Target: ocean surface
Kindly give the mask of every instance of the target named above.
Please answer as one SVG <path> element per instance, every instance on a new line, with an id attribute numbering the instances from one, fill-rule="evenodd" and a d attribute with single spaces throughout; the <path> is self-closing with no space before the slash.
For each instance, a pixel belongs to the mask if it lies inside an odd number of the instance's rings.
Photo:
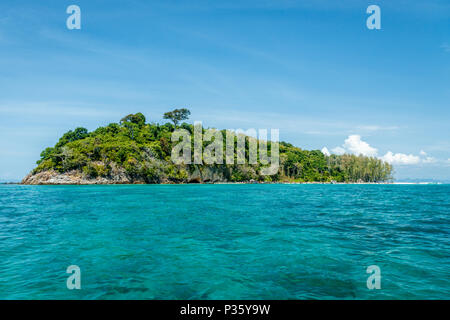
<path id="1" fill-rule="evenodd" d="M 450 185 L 147 185 L 125 186 L 31 186 L 0 185 L 0 299 L 450 299 Z M 81 268 L 81 290 L 68 290 L 66 268 L 75 264 Z M 381 273 L 381 288 L 369 290 L 366 283 L 369 276 L 365 269 L 372 265 L 379 266 Z"/>

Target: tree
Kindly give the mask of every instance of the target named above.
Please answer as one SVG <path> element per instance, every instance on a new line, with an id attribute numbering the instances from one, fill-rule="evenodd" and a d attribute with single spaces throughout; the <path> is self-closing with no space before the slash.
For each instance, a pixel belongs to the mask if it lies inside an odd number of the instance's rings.
<path id="1" fill-rule="evenodd" d="M 67 144 L 68 143 L 86 138 L 89 134 L 87 129 L 82 127 L 78 127 L 73 131 L 71 130 L 65 133 L 59 140 L 55 147 L 59 148 Z"/>
<path id="2" fill-rule="evenodd" d="M 44 161 L 44 160 L 49 159 L 53 156 L 55 152 L 55 148 L 49 147 L 40 153 L 41 159 L 36 162 L 38 165 Z"/>
<path id="3" fill-rule="evenodd" d="M 174 124 L 175 128 L 176 128 L 178 123 L 183 120 L 187 120 L 188 119 L 190 114 L 191 114 L 189 110 L 185 108 L 181 108 L 183 109 L 176 109 L 170 112 L 166 112 L 163 117 L 164 119 L 168 119 L 172 121 Z"/>
<path id="4" fill-rule="evenodd" d="M 130 114 L 121 119 L 121 121 L 120 121 L 122 124 L 126 122 L 128 122 L 136 124 L 141 128 L 144 124 L 145 125 L 146 120 L 145 116 L 141 113 L 137 113 L 135 114 Z"/>
<path id="5" fill-rule="evenodd" d="M 130 136 L 131 139 L 134 140 L 134 135 L 136 125 L 137 127 L 138 128 L 142 128 L 145 124 L 146 120 L 145 116 L 141 113 L 137 113 L 135 114 L 130 114 L 121 119 L 120 123 L 129 130 Z"/>

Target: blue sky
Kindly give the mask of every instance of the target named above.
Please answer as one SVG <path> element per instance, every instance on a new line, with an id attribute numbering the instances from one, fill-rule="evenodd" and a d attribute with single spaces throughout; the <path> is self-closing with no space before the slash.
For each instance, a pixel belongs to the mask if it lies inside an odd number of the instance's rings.
<path id="1" fill-rule="evenodd" d="M 63 133 L 81 125 L 91 130 L 119 119 L 128 113 L 143 112 L 150 121 L 161 122 L 163 113 L 174 108 L 187 107 L 192 111 L 191 121 L 202 121 L 204 126 L 223 128 L 280 128 L 280 139 L 306 149 L 321 149 L 325 146 L 329 152 L 366 152 L 393 162 L 398 179 L 409 178 L 450 180 L 450 2 L 442 0 L 416 1 L 290 1 L 278 0 L 256 1 L 80 1 L 20 1 L 1 0 L 0 9 L 0 180 L 19 180 L 33 168 L 41 150 L 54 144 Z M 82 11 L 82 30 L 66 29 L 66 7 L 77 4 Z M 366 9 L 371 3 L 381 7 L 381 30 L 368 30 Z"/>

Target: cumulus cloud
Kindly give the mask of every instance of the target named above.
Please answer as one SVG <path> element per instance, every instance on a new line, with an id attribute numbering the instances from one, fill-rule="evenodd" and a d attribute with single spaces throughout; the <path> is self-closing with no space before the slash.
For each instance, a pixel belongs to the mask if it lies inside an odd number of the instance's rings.
<path id="1" fill-rule="evenodd" d="M 389 151 L 383 156 L 378 156 L 378 150 L 370 145 L 366 142 L 362 140 L 361 135 L 351 135 L 345 140 L 343 145 L 331 149 L 331 153 L 339 155 L 345 154 L 349 154 L 362 155 L 372 157 L 376 157 L 382 160 L 391 164 L 404 165 L 412 165 L 421 163 L 428 164 L 438 162 L 435 158 L 428 155 L 425 151 L 421 150 L 419 156 L 411 154 L 396 153 Z M 323 153 L 328 155 L 329 151 L 325 146 L 322 150 Z"/>
<path id="2" fill-rule="evenodd" d="M 412 155 L 412 154 L 407 155 L 402 153 L 398 153 L 394 154 L 390 151 L 380 158 L 383 160 L 391 164 L 400 164 L 407 165 L 416 164 L 420 163 L 420 157 Z"/>
<path id="3" fill-rule="evenodd" d="M 440 162 L 442 162 L 431 156 L 430 156 L 423 150 L 419 151 L 420 156 L 418 155 L 400 153 L 396 153 L 389 151 L 383 156 L 378 156 L 378 150 L 362 140 L 360 135 L 351 135 L 345 140 L 343 145 L 331 149 L 331 153 L 339 155 L 348 154 L 362 155 L 372 157 L 376 157 L 391 164 L 402 165 L 429 164 Z M 321 151 L 328 156 L 330 152 L 325 146 Z M 448 159 L 446 163 L 450 163 L 450 159 Z"/>
<path id="4" fill-rule="evenodd" d="M 343 147 L 347 150 L 356 155 L 360 155 L 361 154 L 365 156 L 376 156 L 378 151 L 377 149 L 372 147 L 366 142 L 362 140 L 360 135 L 350 135 L 344 142 L 344 143 Z"/>
<path id="5" fill-rule="evenodd" d="M 341 155 L 346 153 L 346 150 L 344 148 L 340 147 L 336 147 L 332 149 L 332 151 L 334 154 Z"/>
<path id="6" fill-rule="evenodd" d="M 330 156 L 330 154 L 329 150 L 325 147 L 323 147 L 321 151 L 324 155 L 329 156 Z"/>

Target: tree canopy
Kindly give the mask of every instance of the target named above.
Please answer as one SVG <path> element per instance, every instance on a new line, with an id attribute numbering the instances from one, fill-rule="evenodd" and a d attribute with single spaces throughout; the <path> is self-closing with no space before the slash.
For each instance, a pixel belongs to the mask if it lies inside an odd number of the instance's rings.
<path id="1" fill-rule="evenodd" d="M 146 120 L 145 116 L 141 113 L 137 113 L 135 114 L 130 114 L 121 119 L 120 123 L 123 124 L 128 122 L 131 123 L 138 125 L 139 127 L 143 127 L 141 126 L 145 125 Z"/>
<path id="2" fill-rule="evenodd" d="M 175 128 L 176 128 L 179 122 L 188 119 L 191 113 L 188 109 L 184 108 L 180 109 L 176 109 L 172 111 L 164 113 L 163 118 L 171 120 L 174 124 Z"/>

